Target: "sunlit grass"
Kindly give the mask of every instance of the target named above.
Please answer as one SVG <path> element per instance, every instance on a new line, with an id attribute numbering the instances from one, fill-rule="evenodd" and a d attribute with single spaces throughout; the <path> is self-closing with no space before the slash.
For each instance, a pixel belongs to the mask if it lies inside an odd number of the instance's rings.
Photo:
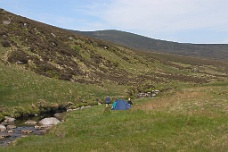
<path id="1" fill-rule="evenodd" d="M 65 115 L 64 122 L 54 126 L 50 132 L 44 136 L 35 136 L 19 139 L 15 146 L 10 146 L 1 150 L 10 151 L 20 151 L 24 152 L 31 151 L 113 151 L 197 151 L 225 151 L 228 147 L 228 140 L 227 132 L 228 124 L 227 115 L 228 117 L 227 108 L 228 104 L 227 99 L 227 86 L 204 86 L 206 87 L 182 89 L 174 94 L 162 95 L 152 99 L 134 100 L 134 107 L 126 111 L 114 111 L 107 109 L 103 106 L 97 106 L 79 111 L 70 112 Z M 221 103 L 221 107 L 213 106 Z M 202 101 L 208 101 L 203 104 Z"/>
<path id="2" fill-rule="evenodd" d="M 40 102 L 45 102 L 45 104 L 51 106 L 51 103 L 56 104 L 63 105 L 71 101 L 74 107 L 85 105 L 96 105 L 100 102 L 104 102 L 104 97 L 108 95 L 112 97 L 116 97 L 126 96 L 126 91 L 127 87 L 123 86 L 118 86 L 106 84 L 100 85 L 88 85 L 76 83 L 65 81 L 61 81 L 56 79 L 40 76 L 30 71 L 25 70 L 19 66 L 10 65 L 6 66 L 0 63 L 0 77 L 1 81 L 0 86 L 0 106 L 1 108 L 0 121 L 3 115 L 8 115 L 13 117 L 18 116 L 23 113 L 24 114 L 33 114 L 37 113 L 38 107 Z M 35 109 L 33 108 L 35 104 Z M 80 102 L 83 101 L 83 103 Z"/>

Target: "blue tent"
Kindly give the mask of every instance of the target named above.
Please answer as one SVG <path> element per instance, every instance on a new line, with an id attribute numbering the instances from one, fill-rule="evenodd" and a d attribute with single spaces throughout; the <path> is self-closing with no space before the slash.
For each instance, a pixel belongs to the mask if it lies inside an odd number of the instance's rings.
<path id="1" fill-rule="evenodd" d="M 131 107 L 130 104 L 127 104 L 129 103 L 124 100 L 120 99 L 116 100 L 112 105 L 112 110 L 125 110 L 130 108 Z"/>

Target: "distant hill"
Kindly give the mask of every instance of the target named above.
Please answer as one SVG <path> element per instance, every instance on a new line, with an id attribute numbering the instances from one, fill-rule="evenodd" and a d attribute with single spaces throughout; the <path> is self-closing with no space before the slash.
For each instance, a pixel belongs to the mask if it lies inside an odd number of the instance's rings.
<path id="1" fill-rule="evenodd" d="M 180 43 L 168 41 L 154 39 L 127 32 L 115 30 L 104 30 L 102 31 L 94 31 L 90 32 L 74 31 L 77 33 L 87 36 L 111 42 L 117 44 L 125 46 L 132 49 L 144 51 L 151 51 L 168 53 L 175 54 L 190 56 L 197 57 L 210 58 L 228 60 L 228 44 L 194 44 Z"/>

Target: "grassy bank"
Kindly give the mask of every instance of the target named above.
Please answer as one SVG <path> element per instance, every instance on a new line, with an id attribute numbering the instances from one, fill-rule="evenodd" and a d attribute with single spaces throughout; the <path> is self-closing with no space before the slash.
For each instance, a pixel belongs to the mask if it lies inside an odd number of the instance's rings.
<path id="1" fill-rule="evenodd" d="M 31 151 L 114 151 L 203 151 L 226 151 L 228 147 L 228 140 L 227 129 L 228 122 L 227 118 L 228 114 L 227 108 L 228 108 L 227 94 L 228 86 L 218 84 L 216 85 L 204 86 L 196 88 L 183 89 L 171 94 L 158 97 L 151 99 L 135 100 L 133 109 L 126 111 L 117 111 L 105 110 L 104 106 L 98 106 L 78 111 L 70 112 L 65 115 L 65 122 L 59 124 L 53 127 L 51 131 L 46 136 L 33 136 L 20 139 L 16 142 L 15 146 L 3 147 L 0 150 L 9 151 L 20 151 L 24 152 Z"/>
<path id="2" fill-rule="evenodd" d="M 127 95 L 126 94 L 127 87 L 123 86 L 118 86 L 106 84 L 102 85 L 93 85 L 74 83 L 67 81 L 61 81 L 57 79 L 53 79 L 41 76 L 17 66 L 11 65 L 8 66 L 4 65 L 0 61 L 0 81 L 1 79 L 0 88 L 0 119 L 2 115 L 18 116 L 18 113 L 31 113 L 37 112 L 40 102 L 45 106 L 49 106 L 57 104 L 66 104 L 70 102 L 75 106 L 80 106 L 88 104 L 92 105 L 97 103 L 98 101 L 103 102 L 105 96 L 109 95 L 114 97 Z M 80 102 L 83 101 L 84 103 Z"/>

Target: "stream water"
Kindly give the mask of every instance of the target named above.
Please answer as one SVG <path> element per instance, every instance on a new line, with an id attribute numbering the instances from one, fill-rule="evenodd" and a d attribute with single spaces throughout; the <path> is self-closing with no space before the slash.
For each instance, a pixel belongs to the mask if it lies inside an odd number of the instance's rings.
<path id="1" fill-rule="evenodd" d="M 0 132 L 0 136 L 5 138 L 0 139 L 0 146 L 5 146 L 7 145 L 16 139 L 22 137 L 26 135 L 26 136 L 29 135 L 43 135 L 42 130 L 38 130 L 33 126 L 17 126 L 16 128 L 12 129 L 6 129 L 6 131 L 2 132 Z"/>
<path id="2" fill-rule="evenodd" d="M 33 120 L 37 122 L 37 126 L 33 125 L 27 125 L 24 123 L 28 120 L 16 120 L 13 124 L 9 125 L 5 125 L 7 126 L 5 131 L 0 132 L 0 146 L 6 146 L 18 138 L 25 137 L 23 136 L 36 135 L 42 135 L 46 132 L 47 128 L 37 127 L 40 120 L 46 117 L 53 117 L 52 113 L 51 115 L 40 116 L 38 117 L 29 118 L 29 120 Z M 58 113 L 58 116 L 62 115 L 65 113 Z M 61 116 L 60 118 L 56 118 L 59 119 L 61 122 Z"/>

